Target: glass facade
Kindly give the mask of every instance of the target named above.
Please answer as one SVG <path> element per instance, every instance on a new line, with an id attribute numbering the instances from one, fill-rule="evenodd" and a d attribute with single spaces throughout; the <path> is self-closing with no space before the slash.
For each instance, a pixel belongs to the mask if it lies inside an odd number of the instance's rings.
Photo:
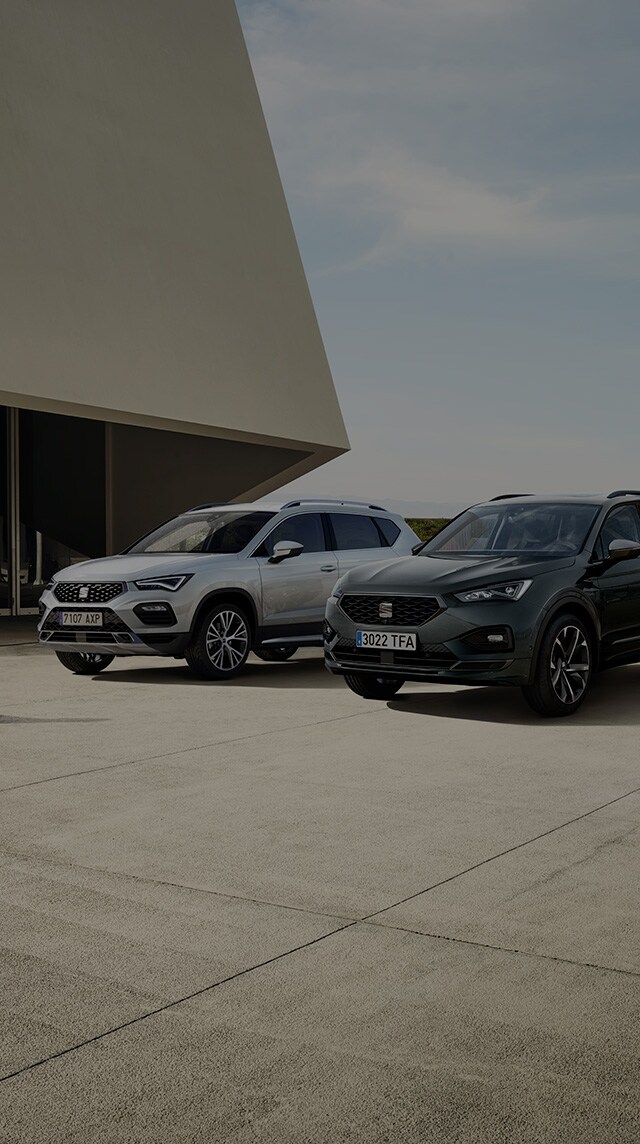
<path id="1" fill-rule="evenodd" d="M 44 585 L 61 568 L 88 558 L 104 554 L 106 537 L 105 428 L 102 422 L 38 412 L 0 407 L 0 437 L 3 459 L 0 492 L 0 610 L 14 615 L 35 610 Z"/>

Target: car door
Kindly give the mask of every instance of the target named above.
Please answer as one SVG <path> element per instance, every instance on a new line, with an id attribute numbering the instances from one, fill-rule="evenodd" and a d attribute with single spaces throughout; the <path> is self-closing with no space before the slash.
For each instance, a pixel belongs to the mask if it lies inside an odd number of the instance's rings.
<path id="1" fill-rule="evenodd" d="M 260 573 L 262 598 L 263 627 L 273 629 L 273 636 L 291 634 L 310 635 L 321 634 L 326 602 L 338 578 L 338 561 L 335 553 L 328 548 L 325 524 L 321 513 L 306 512 L 288 517 L 278 522 L 261 547 L 257 555 Z M 274 564 L 269 561 L 275 544 L 284 541 L 293 541 L 303 545 L 303 553 Z"/>
<path id="2" fill-rule="evenodd" d="M 603 646 L 607 655 L 624 655 L 640 648 L 640 558 L 631 558 L 609 565 L 595 580 L 600 599 Z M 628 504 L 613 510 L 603 524 L 596 546 L 596 554 L 605 559 L 612 540 L 627 540 L 640 544 L 640 512 L 637 504 Z"/>
<path id="3" fill-rule="evenodd" d="M 333 536 L 333 545 L 338 558 L 339 575 L 343 576 L 349 570 L 365 563 L 397 558 L 398 554 L 391 547 L 400 531 L 393 521 L 385 520 L 378 524 L 375 518 L 364 513 L 357 514 L 353 513 L 333 512 L 329 514 Z"/>

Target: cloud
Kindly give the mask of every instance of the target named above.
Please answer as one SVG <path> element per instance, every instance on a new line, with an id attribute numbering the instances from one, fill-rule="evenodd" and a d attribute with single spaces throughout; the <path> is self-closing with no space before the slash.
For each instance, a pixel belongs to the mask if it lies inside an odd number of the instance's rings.
<path id="1" fill-rule="evenodd" d="M 640 166 L 624 125 L 637 109 L 638 7 L 625 0 L 611 0 L 605 12 L 593 0 L 354 0 L 241 0 L 240 9 L 262 99 L 293 213 L 315 212 L 318 230 L 344 227 L 345 240 L 339 267 L 419 258 L 448 243 L 457 252 L 569 257 L 618 274 L 636 274 L 640 246 Z"/>

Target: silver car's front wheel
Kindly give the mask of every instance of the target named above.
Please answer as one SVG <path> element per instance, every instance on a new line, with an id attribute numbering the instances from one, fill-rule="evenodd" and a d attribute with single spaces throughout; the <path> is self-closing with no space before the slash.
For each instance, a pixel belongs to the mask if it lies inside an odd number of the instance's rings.
<path id="1" fill-rule="evenodd" d="M 94 675 L 105 669 L 114 659 L 114 655 L 82 652 L 58 652 L 55 653 L 58 659 L 67 669 L 75 674 L 84 675 Z"/>
<path id="2" fill-rule="evenodd" d="M 192 671 L 201 678 L 221 680 L 233 678 L 243 669 L 250 650 L 251 638 L 249 624 L 242 610 L 236 604 L 222 604 L 215 607 L 205 614 L 200 621 L 185 655 L 188 664 Z"/>

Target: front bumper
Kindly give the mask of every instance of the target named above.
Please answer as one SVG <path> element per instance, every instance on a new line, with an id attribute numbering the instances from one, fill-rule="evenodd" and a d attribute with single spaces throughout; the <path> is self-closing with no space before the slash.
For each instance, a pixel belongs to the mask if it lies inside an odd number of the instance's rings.
<path id="1" fill-rule="evenodd" d="M 40 619 L 38 625 L 39 643 L 55 651 L 79 651 L 115 655 L 154 655 L 179 656 L 184 654 L 189 638 L 188 616 L 182 616 L 171 593 L 149 593 L 131 589 L 126 585 L 125 590 L 107 603 L 63 603 L 58 600 L 51 589 L 45 589 L 40 601 Z M 150 602 L 167 604 L 171 610 L 171 623 L 154 624 L 142 622 L 134 609 Z M 64 610 L 79 613 L 100 613 L 102 622 L 100 627 L 77 625 L 63 626 L 61 614 Z"/>
<path id="2" fill-rule="evenodd" d="M 393 677 L 414 681 L 485 685 L 526 685 L 529 681 L 533 648 L 533 634 L 530 630 L 518 631 L 516 605 L 511 603 L 447 606 L 419 627 L 399 628 L 392 623 L 371 625 L 356 624 L 342 611 L 335 597 L 331 597 L 327 605 L 325 625 L 325 665 L 334 674 L 360 673 Z M 397 630 L 417 632 L 417 651 L 381 651 L 376 649 L 356 647 L 356 632 L 365 627 L 372 631 Z M 477 631 L 493 629 L 508 629 L 510 637 L 505 646 L 481 652 L 477 646 Z"/>

